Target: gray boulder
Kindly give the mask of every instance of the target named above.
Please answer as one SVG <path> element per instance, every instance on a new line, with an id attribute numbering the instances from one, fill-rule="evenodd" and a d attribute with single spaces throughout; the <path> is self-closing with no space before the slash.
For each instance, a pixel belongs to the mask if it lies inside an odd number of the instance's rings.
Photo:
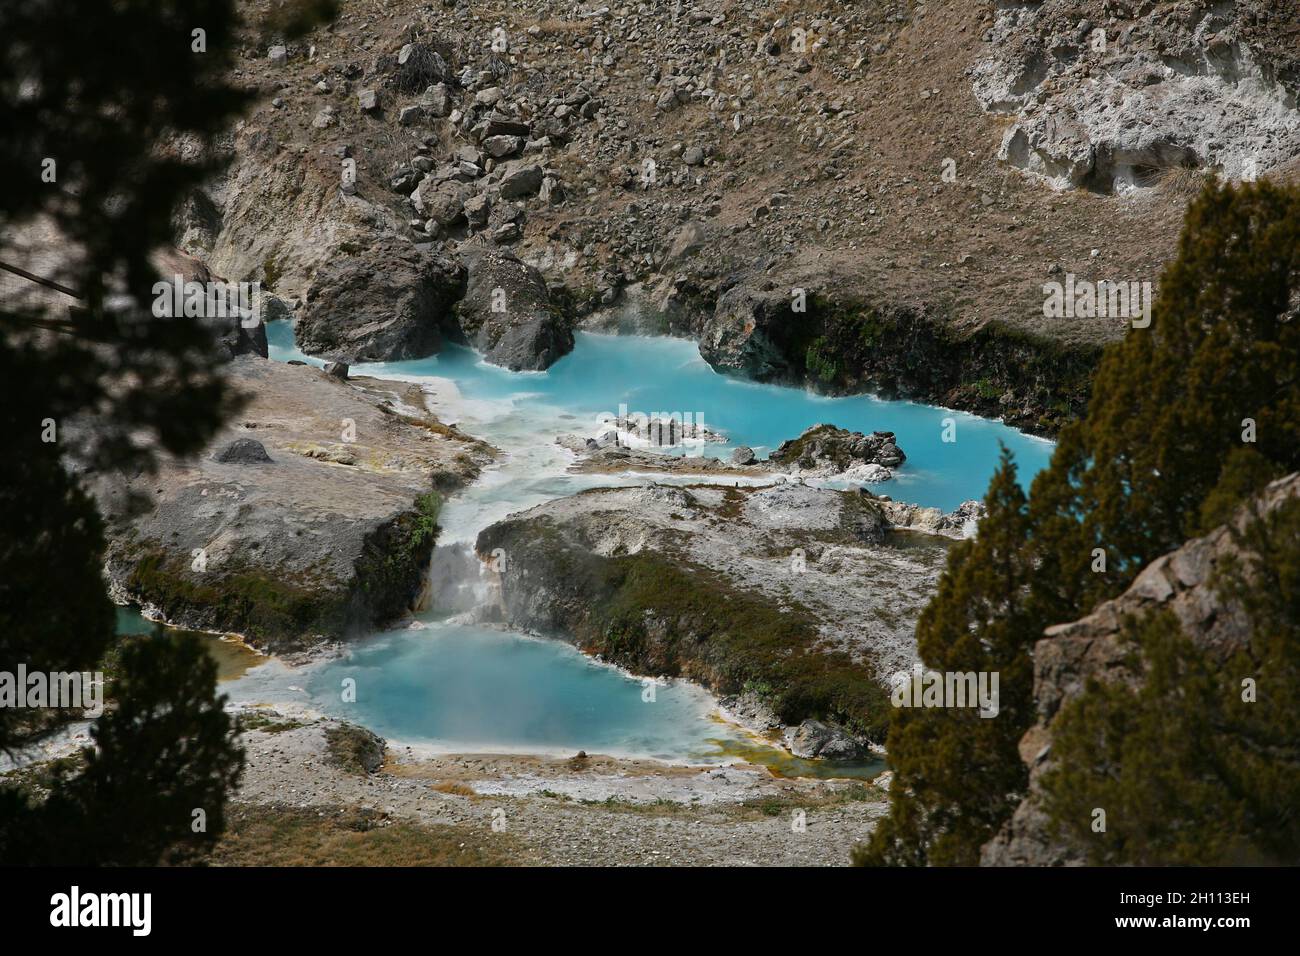
<path id="1" fill-rule="evenodd" d="M 756 456 L 752 448 L 741 445 L 732 450 L 729 463 L 742 466 L 753 464 L 756 460 Z"/>
<path id="2" fill-rule="evenodd" d="M 773 288 L 765 289 L 748 282 L 739 282 L 718 296 L 714 312 L 703 321 L 699 334 L 700 355 L 715 369 L 736 371 L 758 381 L 797 380 L 799 371 L 788 357 L 792 352 L 791 343 L 803 318 L 792 311 L 789 289 Z"/>
<path id="3" fill-rule="evenodd" d="M 531 125 L 498 113 L 492 113 L 487 118 L 485 122 L 475 128 L 481 139 L 485 139 L 500 136 L 517 136 L 527 138 L 531 132 Z"/>
<path id="4" fill-rule="evenodd" d="M 436 83 L 427 88 L 420 98 L 420 102 L 431 118 L 443 118 L 451 114 L 453 100 L 451 92 L 445 83 Z"/>
<path id="5" fill-rule="evenodd" d="M 444 329 L 452 326 L 451 309 L 464 288 L 465 270 L 449 258 L 420 249 L 405 240 L 386 236 L 356 255 L 337 259 L 320 268 L 313 279 L 295 331 L 298 345 L 306 352 L 348 362 L 401 360 L 424 357 L 440 351 Z"/>
<path id="6" fill-rule="evenodd" d="M 233 316 L 205 318 L 200 320 L 210 329 L 217 341 L 219 354 L 225 359 L 229 360 L 241 355 L 257 355 L 263 358 L 268 358 L 269 348 L 264 321 L 259 320 L 255 322 L 242 316 Z M 263 316 L 267 312 L 263 308 Z"/>
<path id="7" fill-rule="evenodd" d="M 514 370 L 543 370 L 573 349 L 574 340 L 570 324 L 551 303 L 545 281 L 540 272 L 507 252 L 497 249 L 484 249 L 467 256 L 468 279 L 464 297 L 457 309 L 461 329 L 466 339 L 492 363 Z"/>
<path id="8" fill-rule="evenodd" d="M 463 211 L 471 228 L 481 228 L 487 224 L 491 210 L 491 202 L 487 194 L 481 194 L 467 199 L 463 205 Z"/>
<path id="9" fill-rule="evenodd" d="M 862 759 L 869 754 L 869 749 L 840 726 L 810 719 L 804 721 L 793 731 L 789 741 L 791 752 L 796 756 L 804 758 L 844 759 Z"/>
<path id="10" fill-rule="evenodd" d="M 221 463 L 250 464 L 271 462 L 272 460 L 261 442 L 251 438 L 240 438 L 231 442 L 213 455 L 213 460 Z"/>
<path id="11" fill-rule="evenodd" d="M 433 175 L 425 177 L 409 199 L 416 212 L 444 227 L 449 226 L 457 222 L 464 216 L 464 202 L 473 195 L 472 189 L 463 183 L 454 180 L 440 181 Z"/>
<path id="12" fill-rule="evenodd" d="M 540 165 L 523 160 L 506 163 L 502 168 L 500 182 L 500 195 L 507 199 L 528 197 L 537 194 L 543 182 L 543 171 Z"/>
<path id="13" fill-rule="evenodd" d="M 483 142 L 483 148 L 491 156 L 499 159 L 511 156 L 521 151 L 525 145 L 522 137 L 501 135 L 486 138 Z"/>

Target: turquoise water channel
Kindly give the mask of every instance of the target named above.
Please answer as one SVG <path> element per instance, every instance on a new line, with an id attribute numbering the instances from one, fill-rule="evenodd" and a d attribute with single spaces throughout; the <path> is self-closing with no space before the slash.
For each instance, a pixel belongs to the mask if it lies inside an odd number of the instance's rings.
<path id="1" fill-rule="evenodd" d="M 629 413 L 689 413 L 726 437 L 726 443 L 704 445 L 701 454 L 723 456 L 742 443 L 761 455 L 821 421 L 858 431 L 892 430 L 908 459 L 891 480 L 872 489 L 905 501 L 951 509 L 966 499 L 982 497 L 1004 443 L 1014 454 L 1026 482 L 1047 463 L 1054 446 L 999 423 L 942 408 L 865 396 L 829 398 L 798 389 L 752 383 L 713 372 L 690 341 L 578 333 L 574 351 L 543 373 L 514 373 L 485 363 L 472 350 L 450 346 L 440 355 L 420 360 L 355 366 L 351 374 L 419 381 L 439 418 L 495 445 L 503 453 L 478 483 L 446 502 L 439 551 L 468 548 L 480 529 L 508 514 L 592 486 L 669 480 L 661 475 L 570 475 L 571 454 L 555 443 L 558 435 L 596 436 L 624 405 Z M 444 605 L 418 616 L 414 626 L 356 642 L 342 659 L 294 670 L 276 662 L 256 667 L 222 689 L 249 702 L 289 698 L 309 708 L 355 720 L 396 741 L 454 751 L 602 753 L 700 763 L 739 756 L 766 761 L 782 772 L 870 776 L 880 768 L 877 762 L 831 768 L 791 759 L 718 719 L 712 696 L 682 681 L 648 688 L 643 680 L 591 660 L 561 641 L 537 638 L 474 624 Z M 297 351 L 288 323 L 272 323 L 268 328 L 272 359 L 324 364 Z M 356 701 L 343 701 L 347 679 L 355 681 Z"/>

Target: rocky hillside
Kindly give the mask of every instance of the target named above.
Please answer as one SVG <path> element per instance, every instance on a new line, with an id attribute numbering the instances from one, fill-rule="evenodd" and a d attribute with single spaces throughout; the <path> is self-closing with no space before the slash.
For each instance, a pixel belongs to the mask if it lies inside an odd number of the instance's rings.
<path id="1" fill-rule="evenodd" d="M 1170 611 L 1195 646 L 1222 662 L 1250 644 L 1251 623 L 1241 607 L 1224 604 L 1214 586 L 1215 574 L 1229 561 L 1240 561 L 1244 554 L 1231 526 L 1223 526 L 1203 537 L 1194 539 L 1149 565 L 1122 596 L 1104 603 L 1082 620 L 1050 628 L 1034 648 L 1034 693 L 1039 719 L 1020 741 L 1020 754 L 1030 770 L 1030 792 L 1000 833 L 982 849 L 984 865 L 1058 865 L 1084 862 L 1053 831 L 1045 811 L 1041 780 L 1053 767 L 1053 726 L 1064 705 L 1082 694 L 1090 679 L 1139 685 L 1143 679 L 1131 666 L 1131 646 L 1121 638 L 1125 621 L 1161 611 Z M 1243 509 L 1233 523 L 1239 531 L 1257 514 L 1266 515 L 1300 496 L 1300 474 L 1270 484 L 1255 508 Z"/>
<path id="2" fill-rule="evenodd" d="M 1124 333 L 1124 316 L 1045 318 L 1043 284 L 1053 279 L 1155 281 L 1174 244 L 1191 170 L 1290 176 L 1296 167 L 1297 12 L 1280 0 L 1235 3 L 1086 0 L 1005 3 L 885 0 L 827 7 L 799 0 L 716 0 L 599 6 L 524 0 L 427 4 L 344 0 L 336 22 L 294 45 L 254 28 L 247 33 L 239 79 L 260 93 L 256 109 L 232 135 L 230 175 L 193 202 L 178 225 L 181 244 L 230 278 L 261 278 L 299 310 L 304 345 L 336 358 L 393 357 L 436 349 L 444 336 L 472 342 L 509 368 L 543 368 L 569 348 L 568 327 L 668 331 L 696 338 L 714 366 L 833 392 L 871 388 L 993 414 L 1044 432 L 1081 409 L 1098 346 Z M 499 256 L 517 256 L 515 284 L 484 274 Z M 255 25 L 268 4 L 249 0 L 244 11 Z M 421 260 L 396 251 L 390 239 L 416 244 Z M 453 308 L 467 284 L 481 293 Z"/>

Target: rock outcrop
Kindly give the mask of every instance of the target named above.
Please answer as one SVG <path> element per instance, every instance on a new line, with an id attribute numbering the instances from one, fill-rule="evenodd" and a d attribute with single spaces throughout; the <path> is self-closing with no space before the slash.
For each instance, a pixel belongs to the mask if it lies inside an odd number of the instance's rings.
<path id="1" fill-rule="evenodd" d="M 571 327 L 559 309 L 551 303 L 546 283 L 540 272 L 507 252 L 485 249 L 467 255 L 468 282 L 465 293 L 456 310 L 463 336 L 491 362 L 516 371 L 545 369 L 573 349 L 574 340 Z"/>
<path id="2" fill-rule="evenodd" d="M 483 556 L 502 548 L 499 617 L 509 625 L 558 635 L 639 673 L 689 676 L 725 694 L 739 693 L 747 683 L 766 688 L 767 702 L 790 725 L 809 718 L 830 722 L 857 721 L 850 731 L 860 737 L 868 725 L 883 733 L 888 697 L 876 695 L 889 674 L 915 661 L 914 624 L 938 579 L 947 551 L 941 538 L 894 548 L 882 510 L 870 496 L 784 483 L 764 488 L 650 487 L 597 489 L 538 506 L 490 526 L 479 535 L 475 549 Z M 819 696 L 827 673 L 842 673 L 846 687 L 858 686 L 860 706 L 849 715 Z"/>
<path id="3" fill-rule="evenodd" d="M 1277 4 L 1256 0 L 1224 4 L 1206 0 L 1177 4 L 1113 4 L 1099 0 L 1049 0 L 1000 4 L 988 36 L 989 54 L 975 69 L 975 92 L 985 108 L 1014 119 L 1003 135 L 999 158 L 1046 180 L 1057 189 L 1080 187 L 1119 192 L 1158 185 L 1162 176 L 1181 169 L 1212 171 L 1229 178 L 1252 180 L 1300 153 L 1299 50 L 1274 47 L 1266 24 Z M 1117 7 L 1131 7 L 1123 18 L 1114 16 Z"/>
<path id="4" fill-rule="evenodd" d="M 324 265 L 317 271 L 294 331 L 299 347 L 307 352 L 350 363 L 421 358 L 440 351 L 444 333 L 453 321 L 451 309 L 464 290 L 465 274 L 460 264 L 399 239 L 385 239 L 353 256 L 343 256 Z"/>
<path id="5" fill-rule="evenodd" d="M 294 149 L 286 149 L 264 121 L 245 124 L 233 137 L 233 160 L 225 176 L 205 189 L 197 204 L 208 213 L 201 221 L 187 221 L 179 242 L 181 249 L 202 258 L 214 271 L 238 280 L 261 280 L 264 293 L 274 293 L 291 302 L 303 299 L 317 271 L 351 251 L 366 249 L 385 238 L 401 237 L 405 227 L 399 214 L 374 197 L 344 191 L 340 166 L 351 150 L 342 144 L 305 155 Z"/>
<path id="6" fill-rule="evenodd" d="M 986 865 L 1054 865 L 1083 863 L 1083 859 L 1054 836 L 1043 808 L 1041 780 L 1053 764 L 1052 748 L 1053 724 L 1063 706 L 1083 693 L 1089 678 L 1135 684 L 1143 679 L 1129 667 L 1129 650 L 1120 639 L 1125 619 L 1162 611 L 1172 612 L 1183 632 L 1201 649 L 1225 660 L 1249 642 L 1251 625 L 1242 608 L 1224 604 L 1212 584 L 1217 570 L 1230 558 L 1241 558 L 1240 547 L 1229 526 L 1222 526 L 1203 537 L 1194 539 L 1148 565 L 1123 595 L 1104 603 L 1081 620 L 1049 628 L 1034 648 L 1034 696 L 1039 718 L 1019 742 L 1020 755 L 1030 770 L 1030 790 L 1006 825 L 982 850 L 981 862 Z M 1300 474 L 1272 483 L 1258 500 L 1258 513 L 1264 514 L 1300 496 Z M 1250 519 L 1250 509 L 1243 509 L 1233 521 L 1238 530 Z"/>
<path id="7" fill-rule="evenodd" d="M 870 481 L 887 480 L 891 475 L 888 469 L 902 464 L 906 457 L 895 441 L 895 433 L 878 431 L 867 435 L 842 429 L 830 424 L 816 424 L 805 430 L 798 438 L 784 441 L 768 456 L 772 462 L 791 471 L 821 475 L 844 475 Z"/>
<path id="8" fill-rule="evenodd" d="M 90 483 L 107 523 L 106 573 L 115 596 L 152 609 L 179 626 L 242 633 L 255 644 L 275 650 L 290 650 L 380 627 L 403 615 L 420 601 L 436 532 L 437 497 L 430 493 L 451 476 L 464 483 L 492 453 L 487 446 L 438 423 L 425 412 L 418 387 L 364 378 L 344 384 L 313 367 L 288 365 L 245 356 L 231 361 L 227 374 L 235 388 L 251 397 L 249 406 L 213 438 L 208 449 L 189 461 L 164 461 L 158 475 L 105 473 Z"/>
<path id="9" fill-rule="evenodd" d="M 810 719 L 803 722 L 787 734 L 787 741 L 790 750 L 796 757 L 852 760 L 865 758 L 870 752 L 867 746 L 840 727 L 820 721 Z"/>
<path id="10" fill-rule="evenodd" d="M 979 521 L 983 519 L 987 511 L 983 502 L 978 500 L 967 500 L 949 513 L 935 507 L 924 507 L 909 503 L 894 501 L 886 496 L 877 496 L 876 501 L 891 528 L 898 530 L 906 530 L 930 534 L 944 535 L 956 538 L 972 537 L 976 532 Z"/>
<path id="11" fill-rule="evenodd" d="M 769 283 L 754 283 L 746 281 L 737 283 L 717 297 L 715 308 L 703 320 L 698 336 L 701 355 L 715 368 L 738 372 L 760 381 L 792 381 L 798 378 L 801 371 L 790 346 L 797 333 L 799 317 L 793 311 L 789 290 L 778 290 Z"/>
<path id="12" fill-rule="evenodd" d="M 249 438 L 239 438 L 231 442 L 212 456 L 212 460 L 226 464 L 255 464 L 272 461 L 262 442 Z"/>

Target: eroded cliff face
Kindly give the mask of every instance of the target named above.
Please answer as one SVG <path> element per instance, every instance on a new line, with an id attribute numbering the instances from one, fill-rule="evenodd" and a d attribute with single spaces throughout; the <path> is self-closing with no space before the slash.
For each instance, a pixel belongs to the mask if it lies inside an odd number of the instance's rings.
<path id="1" fill-rule="evenodd" d="M 998 158 L 1061 189 L 1084 187 L 1103 192 L 1125 192 L 1158 186 L 1162 177 L 1183 170 L 1212 172 L 1233 179 L 1255 179 L 1291 161 L 1300 151 L 1300 42 L 1294 7 L 1278 0 L 1181 0 L 1010 0 L 998 4 L 994 23 L 986 35 L 989 50 L 974 70 L 974 89 L 983 107 L 1008 119 Z"/>
<path id="2" fill-rule="evenodd" d="M 1049 628 L 1034 648 L 1034 693 L 1039 719 L 1020 741 L 1020 754 L 1030 771 L 1030 790 L 1002 831 L 982 849 L 983 865 L 1079 865 L 1084 859 L 1054 832 L 1044 808 L 1043 776 L 1053 768 L 1053 728 L 1064 706 L 1082 694 L 1090 679 L 1136 685 L 1144 678 L 1130 666 L 1132 647 L 1120 639 L 1125 620 L 1163 611 L 1171 612 L 1185 635 L 1216 659 L 1224 660 L 1250 643 L 1251 623 L 1241 607 L 1224 603 L 1214 587 L 1215 575 L 1229 561 L 1244 557 L 1232 529 L 1241 530 L 1256 514 L 1265 515 L 1300 496 L 1300 475 L 1293 475 L 1271 484 L 1253 507 L 1240 511 L 1232 526 L 1222 526 L 1203 537 L 1192 540 L 1149 565 L 1122 596 L 1102 604 L 1086 618 Z"/>

